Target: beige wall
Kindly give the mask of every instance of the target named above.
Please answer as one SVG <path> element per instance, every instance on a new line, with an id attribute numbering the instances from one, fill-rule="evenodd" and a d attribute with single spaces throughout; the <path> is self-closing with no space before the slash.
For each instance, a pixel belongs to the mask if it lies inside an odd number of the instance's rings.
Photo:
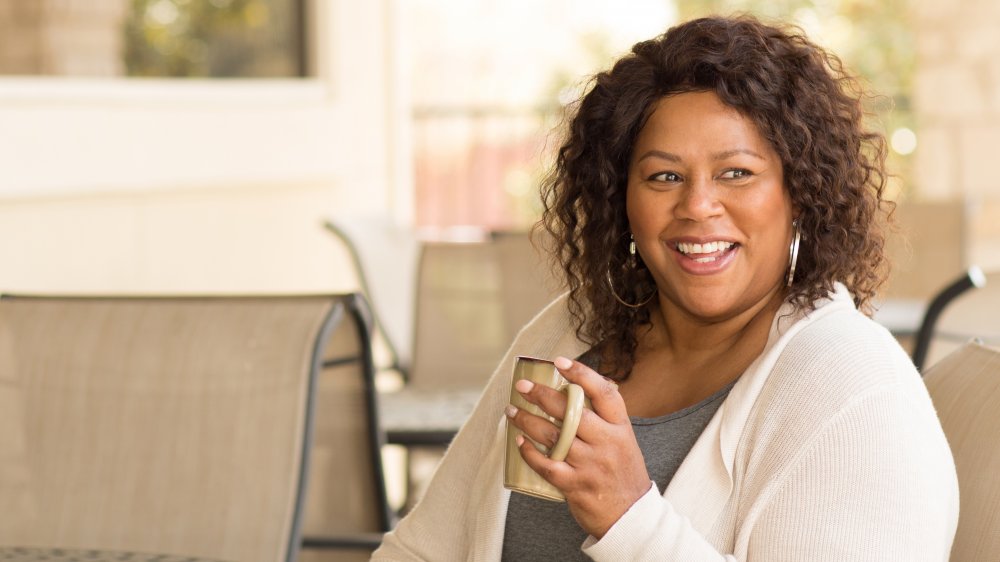
<path id="1" fill-rule="evenodd" d="M 237 191 L 210 189 L 174 190 L 144 194 L 107 194 L 10 201 L 0 207 L 0 225 L 4 266 L 0 271 L 4 291 L 37 292 L 263 292 L 320 292 L 354 287 L 354 276 L 337 267 L 347 262 L 343 249 L 322 229 L 320 211 L 334 205 L 334 192 L 321 186 L 289 185 L 281 187 L 241 188 Z"/>
<path id="2" fill-rule="evenodd" d="M 0 77 L 0 228 L 0 291 L 83 292 L 289 292 L 335 290 L 350 284 L 339 251 L 320 223 L 331 212 L 390 213 L 404 223 L 412 216 L 405 120 L 398 117 L 407 105 L 404 89 L 398 88 L 396 19 L 392 1 L 316 0 L 312 20 L 317 29 L 316 79 L 252 82 L 94 80 Z"/>
<path id="3" fill-rule="evenodd" d="M 958 0 L 954 2 L 935 0 L 912 0 L 918 52 L 918 63 L 915 85 L 915 100 L 919 131 L 919 143 L 913 180 L 918 196 L 929 199 L 960 198 L 969 202 L 968 245 L 965 261 L 980 265 L 986 269 L 1000 269 L 1000 177 L 996 172 L 996 165 L 1000 158 L 1000 32 L 1000 3 L 992 0 Z"/>

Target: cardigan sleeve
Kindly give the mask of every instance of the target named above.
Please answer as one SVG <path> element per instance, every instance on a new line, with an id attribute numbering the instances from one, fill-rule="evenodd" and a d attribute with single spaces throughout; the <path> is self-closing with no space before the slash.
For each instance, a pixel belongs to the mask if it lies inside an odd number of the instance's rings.
<path id="1" fill-rule="evenodd" d="M 769 561 L 823 561 L 870 560 L 947 561 L 957 521 L 957 483 L 951 456 L 935 418 L 920 401 L 908 400 L 908 395 L 883 388 L 854 400 L 816 432 L 789 464 L 775 468 L 763 486 L 752 486 L 755 495 L 740 498 L 747 508 L 739 511 L 734 554 L 721 554 L 653 488 L 634 505 L 599 542 L 590 537 L 584 544 L 584 552 L 596 560 L 720 561 L 724 560 Z"/>
<path id="2" fill-rule="evenodd" d="M 651 561 L 735 561 L 736 557 L 721 554 L 691 526 L 687 518 L 676 511 L 668 500 L 660 496 L 654 482 L 648 492 L 637 501 L 612 527 L 599 541 L 589 536 L 583 545 L 583 552 L 596 561 L 618 561 L 622 560 Z"/>

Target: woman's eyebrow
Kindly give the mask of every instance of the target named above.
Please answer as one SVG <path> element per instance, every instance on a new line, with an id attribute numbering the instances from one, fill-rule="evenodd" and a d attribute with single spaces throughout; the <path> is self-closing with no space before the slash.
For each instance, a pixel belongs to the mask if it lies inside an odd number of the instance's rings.
<path id="1" fill-rule="evenodd" d="M 650 157 L 654 157 L 674 162 L 681 162 L 681 159 L 678 155 L 658 150 L 649 150 L 641 155 L 636 162 L 640 162 Z"/>
<path id="2" fill-rule="evenodd" d="M 761 160 L 766 160 L 762 155 L 748 148 L 736 148 L 715 153 L 711 155 L 713 160 L 723 160 L 741 154 L 749 155 Z M 653 149 L 645 152 L 635 162 L 640 162 L 648 158 L 657 158 L 678 163 L 682 161 L 681 157 L 673 153 Z"/>
<path id="3" fill-rule="evenodd" d="M 727 150 L 713 154 L 712 158 L 716 160 L 722 160 L 741 154 L 743 154 L 751 156 L 761 160 L 765 160 L 764 156 L 748 148 L 737 148 L 735 149 Z"/>

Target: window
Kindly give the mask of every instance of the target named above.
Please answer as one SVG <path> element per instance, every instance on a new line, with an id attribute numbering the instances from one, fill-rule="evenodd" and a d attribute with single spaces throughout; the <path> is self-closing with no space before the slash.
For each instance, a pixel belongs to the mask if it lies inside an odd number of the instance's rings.
<path id="1" fill-rule="evenodd" d="M 180 77 L 252 77 L 259 78 L 304 76 L 306 67 L 302 1 L 296 0 L 133 0 L 124 24 L 125 43 L 124 57 L 125 73 L 130 76 Z"/>
<path id="2" fill-rule="evenodd" d="M 305 76 L 307 67 L 305 24 L 305 0 L 104 0 L 100 2 L 25 2 L 21 0 L 0 0 L 0 74 L 87 77 L 135 76 L 140 77 L 214 77 L 281 78 Z"/>

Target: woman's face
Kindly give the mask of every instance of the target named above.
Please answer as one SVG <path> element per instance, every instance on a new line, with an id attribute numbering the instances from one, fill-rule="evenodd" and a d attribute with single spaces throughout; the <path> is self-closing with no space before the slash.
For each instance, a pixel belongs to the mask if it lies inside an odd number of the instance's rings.
<path id="1" fill-rule="evenodd" d="M 784 186 L 781 159 L 752 121 L 722 103 L 714 92 L 691 92 L 667 96 L 654 103 L 652 115 L 638 135 L 630 162 L 627 192 L 627 214 L 637 249 L 656 281 L 661 298 L 698 319 L 718 322 L 752 309 L 783 292 L 792 232 L 793 205 Z"/>

